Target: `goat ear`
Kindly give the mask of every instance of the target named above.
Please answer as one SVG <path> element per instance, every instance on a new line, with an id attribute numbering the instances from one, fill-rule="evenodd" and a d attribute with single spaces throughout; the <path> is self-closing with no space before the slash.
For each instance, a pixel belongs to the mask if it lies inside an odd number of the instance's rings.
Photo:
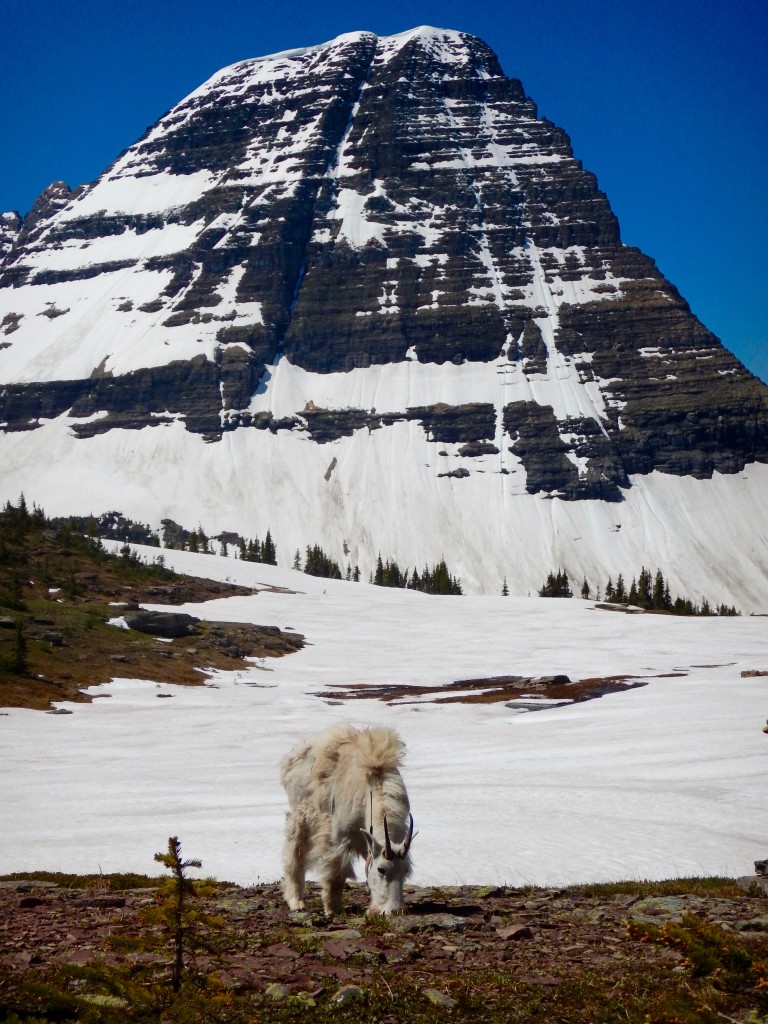
<path id="1" fill-rule="evenodd" d="M 414 833 L 414 827 L 413 816 L 409 815 L 409 829 L 407 837 L 397 851 L 397 855 L 402 859 L 406 857 L 413 839 L 419 833 Z"/>
<path id="2" fill-rule="evenodd" d="M 381 845 L 376 839 L 372 833 L 366 829 L 362 828 L 360 829 L 365 839 L 371 856 L 376 857 L 382 849 Z"/>

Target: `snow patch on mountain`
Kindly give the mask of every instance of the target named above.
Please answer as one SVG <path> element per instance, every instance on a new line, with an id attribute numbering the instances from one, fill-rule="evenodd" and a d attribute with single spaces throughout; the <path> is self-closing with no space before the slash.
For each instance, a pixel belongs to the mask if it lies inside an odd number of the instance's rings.
<path id="1" fill-rule="evenodd" d="M 83 442 L 73 436 L 66 416 L 28 432 L 0 434 L 0 459 L 3 469 L 0 497 L 16 501 L 21 492 L 52 515 L 86 514 L 115 510 L 158 527 L 166 516 L 191 529 L 201 524 L 210 536 L 225 530 L 253 537 L 272 531 L 281 564 L 290 565 L 295 551 L 317 542 L 343 566 L 358 564 L 365 579 L 374 568 L 377 556 L 396 559 L 403 568 L 435 563 L 445 556 L 468 594 L 498 594 L 505 576 L 512 594 L 536 594 L 548 570 L 565 569 L 577 588 L 585 576 L 593 585 L 660 566 L 672 589 L 693 598 L 735 604 L 745 612 L 768 612 L 768 527 L 764 513 L 768 497 L 768 465 L 754 465 L 735 475 L 714 474 L 711 481 L 656 473 L 634 478 L 623 502 L 568 501 L 526 493 L 526 471 L 510 451 L 473 458 L 473 471 L 463 480 L 437 476 L 467 461 L 456 456 L 457 446 L 427 440 L 418 422 L 402 422 L 321 445 L 294 431 L 278 435 L 255 429 L 225 433 L 219 443 L 209 444 L 177 420 L 138 430 L 112 430 Z M 332 459 L 336 462 L 332 476 L 325 478 Z M 30 466 L 45 468 L 30 474 Z"/>
<path id="2" fill-rule="evenodd" d="M 135 166 L 135 155 L 130 151 L 115 166 L 78 197 L 58 215 L 58 221 L 64 223 L 100 213 L 120 213 L 138 215 L 166 212 L 189 204 L 216 184 L 217 176 L 206 170 L 182 175 L 155 171 L 152 175 L 132 175 L 128 172 L 132 169 L 140 170 L 143 165 Z M 119 242 L 115 247 L 122 248 Z"/>

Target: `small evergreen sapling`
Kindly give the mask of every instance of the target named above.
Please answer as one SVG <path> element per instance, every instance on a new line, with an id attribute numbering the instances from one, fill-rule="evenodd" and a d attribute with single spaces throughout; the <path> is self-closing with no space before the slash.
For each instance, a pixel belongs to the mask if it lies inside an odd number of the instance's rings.
<path id="1" fill-rule="evenodd" d="M 180 990 L 184 968 L 184 940 L 186 928 L 185 905 L 185 896 L 195 894 L 194 882 L 185 875 L 186 870 L 191 867 L 199 868 L 203 865 L 199 859 L 181 860 L 181 843 L 177 837 L 168 837 L 168 853 L 155 853 L 154 860 L 163 864 L 174 874 L 166 907 L 168 918 L 174 937 L 174 957 L 172 973 L 172 985 L 175 992 Z"/>

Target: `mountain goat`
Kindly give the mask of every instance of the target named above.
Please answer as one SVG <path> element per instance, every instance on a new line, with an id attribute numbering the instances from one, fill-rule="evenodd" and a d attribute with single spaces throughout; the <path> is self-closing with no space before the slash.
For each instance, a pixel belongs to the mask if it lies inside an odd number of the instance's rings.
<path id="1" fill-rule="evenodd" d="M 413 836 L 413 823 L 407 793 L 399 771 L 405 746 L 393 730 L 382 727 L 362 729 L 339 724 L 301 742 L 282 760 L 281 781 L 288 795 L 290 808 L 286 817 L 283 894 L 291 910 L 303 909 L 305 870 L 314 869 L 320 878 L 324 913 L 331 915 L 342 911 L 342 893 L 346 879 L 354 877 L 353 862 L 356 857 L 366 857 L 366 879 L 371 898 L 368 914 L 389 914 L 403 908 L 403 883 L 412 870 L 409 850 Z"/>

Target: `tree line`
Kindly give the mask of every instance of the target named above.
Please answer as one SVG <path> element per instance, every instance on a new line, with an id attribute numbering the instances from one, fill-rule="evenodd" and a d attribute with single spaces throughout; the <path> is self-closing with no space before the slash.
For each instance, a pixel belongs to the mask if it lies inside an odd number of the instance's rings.
<path id="1" fill-rule="evenodd" d="M 121 553 L 125 559 L 130 555 L 130 543 L 208 554 L 233 555 L 241 560 L 278 565 L 277 549 L 268 527 L 264 538 L 245 538 L 231 531 L 209 536 L 201 525 L 191 531 L 168 519 L 164 519 L 162 542 L 159 534 L 146 524 L 134 522 L 116 511 L 97 516 L 68 517 L 53 521 L 59 530 L 76 532 L 94 540 L 101 537 L 122 541 Z M 432 594 L 462 594 L 461 581 L 450 573 L 444 559 L 432 566 L 426 565 L 421 569 L 403 569 L 393 560 L 383 560 L 379 553 L 376 568 L 369 575 L 369 583 L 381 586 L 413 589 Z M 345 569 L 318 544 L 308 544 L 303 554 L 297 548 L 292 563 L 292 568 L 317 577 L 359 582 L 361 577 L 359 566 L 348 563 Z M 29 514 L 22 495 L 18 508 L 8 504 L 6 514 L 10 521 L 18 518 L 22 522 L 33 514 L 44 520 L 44 515 L 38 509 Z"/>
<path id="2" fill-rule="evenodd" d="M 396 561 L 388 559 L 384 561 L 379 553 L 376 568 L 369 574 L 369 583 L 379 586 L 418 590 L 430 594 L 461 595 L 462 591 L 459 579 L 450 573 L 444 559 L 433 566 L 426 565 L 420 572 L 418 568 L 402 570 Z M 319 577 L 360 582 L 360 571 L 357 565 L 353 567 L 348 562 L 345 574 L 336 560 L 326 554 L 320 546 L 316 544 L 307 546 L 303 562 L 299 549 L 295 553 L 292 568 Z"/>
<path id="3" fill-rule="evenodd" d="M 659 568 L 653 571 L 643 567 L 637 577 L 633 577 L 628 587 L 624 576 L 621 572 L 615 581 L 609 576 L 603 588 L 602 599 L 599 585 L 594 590 L 585 577 L 580 590 L 580 596 L 585 599 L 603 600 L 609 603 L 635 606 L 646 610 L 686 616 L 736 616 L 740 614 L 736 608 L 722 603 L 716 606 L 703 597 L 700 604 L 685 596 L 676 596 L 673 600 L 668 582 Z M 541 597 L 572 598 L 573 593 L 567 573 L 561 569 L 556 572 L 550 572 L 538 593 Z"/>
<path id="4" fill-rule="evenodd" d="M 416 590 L 430 594 L 453 595 L 462 595 L 462 590 L 459 579 L 450 573 L 444 559 L 432 566 L 426 565 L 420 573 L 416 567 L 412 571 L 402 570 L 394 560 L 383 561 L 379 553 L 375 570 L 371 575 L 370 581 L 375 585 Z"/>

